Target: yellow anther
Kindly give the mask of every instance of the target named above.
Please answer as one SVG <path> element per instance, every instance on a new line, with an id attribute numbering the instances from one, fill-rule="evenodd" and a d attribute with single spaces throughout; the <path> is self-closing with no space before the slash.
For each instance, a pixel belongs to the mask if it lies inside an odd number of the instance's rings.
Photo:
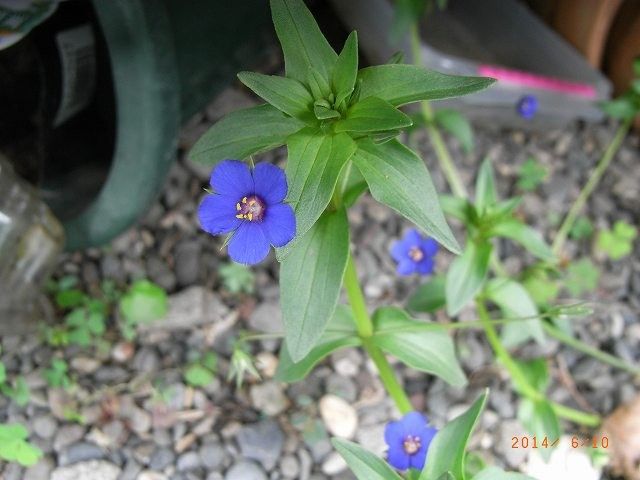
<path id="1" fill-rule="evenodd" d="M 255 205 L 257 203 L 255 199 L 251 199 L 253 200 L 250 200 L 248 205 L 251 206 Z"/>
<path id="2" fill-rule="evenodd" d="M 237 213 L 236 218 L 241 219 L 243 218 L 243 215 L 242 214 L 238 214 Z"/>
<path id="3" fill-rule="evenodd" d="M 241 210 L 241 206 L 239 202 L 236 204 L 236 208 L 238 211 Z"/>
<path id="4" fill-rule="evenodd" d="M 252 213 L 248 213 L 247 216 L 249 221 L 252 221 L 253 215 Z"/>
<path id="5" fill-rule="evenodd" d="M 242 203 L 246 204 L 247 202 L 247 197 L 243 197 L 242 202 Z"/>

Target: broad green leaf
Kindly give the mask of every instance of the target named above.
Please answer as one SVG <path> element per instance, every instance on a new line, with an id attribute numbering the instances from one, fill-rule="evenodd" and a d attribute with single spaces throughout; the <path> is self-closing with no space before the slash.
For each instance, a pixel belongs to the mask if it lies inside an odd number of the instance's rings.
<path id="1" fill-rule="evenodd" d="M 573 296 L 579 296 L 584 293 L 592 291 L 596 289 L 598 285 L 600 274 L 600 272 L 590 259 L 584 258 L 576 262 L 571 263 L 568 268 L 564 285 Z"/>
<path id="2" fill-rule="evenodd" d="M 336 350 L 348 347 L 354 347 L 360 345 L 361 341 L 357 335 L 354 326 L 354 322 L 350 308 L 343 305 L 339 305 L 317 345 L 301 360 L 296 363 L 292 362 L 285 343 L 281 344 L 280 357 L 276 374 L 277 379 L 284 382 L 291 383 L 304 379 L 317 363 Z"/>
<path id="3" fill-rule="evenodd" d="M 627 119 L 631 119 L 638 114 L 638 107 L 634 101 L 634 96 L 629 92 L 613 100 L 601 104 L 601 108 L 605 113 L 613 118 L 625 120 Z"/>
<path id="4" fill-rule="evenodd" d="M 492 165 L 489 159 L 485 158 L 478 172 L 476 181 L 475 206 L 478 211 L 481 215 L 484 213 L 497 202 L 498 198 Z"/>
<path id="5" fill-rule="evenodd" d="M 339 295 L 346 266 L 349 249 L 349 234 L 346 211 L 343 209 L 336 212 L 327 212 L 318 221 L 294 246 L 287 258 L 282 261 L 280 274 L 281 294 L 281 302 L 285 332 L 286 346 L 293 362 L 300 362 L 316 346 L 335 310 Z"/>
<path id="6" fill-rule="evenodd" d="M 327 78 L 314 67 L 309 67 L 307 74 L 307 83 L 312 94 L 315 100 L 323 101 L 327 101 L 332 93 L 330 84 Z"/>
<path id="7" fill-rule="evenodd" d="M 185 380 L 189 385 L 196 387 L 203 387 L 208 385 L 215 379 L 213 372 L 206 368 L 202 365 L 198 364 L 193 364 L 187 368 L 184 374 Z"/>
<path id="8" fill-rule="evenodd" d="M 302 0 L 271 0 L 271 9 L 274 26 L 283 51 L 287 77 L 293 78 L 303 82 L 306 80 L 309 66 L 314 66 L 327 80 L 338 57 L 320 30 L 317 23 Z"/>
<path id="9" fill-rule="evenodd" d="M 506 347 L 514 347 L 531 338 L 535 339 L 538 343 L 543 344 L 545 340 L 544 330 L 540 318 L 538 309 L 523 285 L 513 280 L 506 278 L 494 278 L 487 285 L 485 293 L 490 300 L 499 306 L 504 316 L 514 320 L 504 325 L 502 329 L 502 340 Z M 526 320 L 515 320 L 519 318 L 529 318 L 536 317 Z"/>
<path id="10" fill-rule="evenodd" d="M 358 43 L 357 32 L 353 30 L 346 41 L 342 51 L 339 55 L 333 71 L 332 80 L 333 92 L 340 97 L 336 99 L 336 103 L 338 104 L 353 92 L 357 76 L 358 68 Z"/>
<path id="11" fill-rule="evenodd" d="M 543 306 L 547 305 L 558 296 L 559 288 L 557 281 L 554 279 L 550 278 L 547 272 L 537 270 L 526 276 L 522 282 L 535 304 L 539 306 Z"/>
<path id="12" fill-rule="evenodd" d="M 538 231 L 515 219 L 507 219 L 495 225 L 490 231 L 490 235 L 507 238 L 512 240 L 518 243 L 535 256 L 543 260 L 552 261 L 555 257 L 551 249 Z"/>
<path id="13" fill-rule="evenodd" d="M 441 430 L 437 433 L 429 447 L 425 466 L 418 480 L 433 480 L 450 471 L 456 479 L 464 480 L 464 468 L 465 452 L 468 441 L 486 402 L 488 393 L 484 392 L 467 411 L 450 422 Z"/>
<path id="14" fill-rule="evenodd" d="M 536 437 L 538 443 L 542 443 L 546 436 L 550 445 L 563 434 L 562 432 L 559 420 L 552 406 L 548 401 L 544 400 L 533 401 L 527 398 L 521 397 L 518 411 L 518 418 L 529 434 Z M 545 459 L 549 458 L 553 450 L 546 448 L 540 448 L 539 452 Z"/>
<path id="15" fill-rule="evenodd" d="M 212 166 L 224 159 L 243 159 L 253 154 L 269 150 L 284 144 L 288 136 L 303 128 L 305 124 L 300 120 L 287 116 L 271 105 L 262 105 L 254 107 L 238 110 L 229 114 L 213 125 L 198 141 L 190 151 L 189 158 L 196 162 Z"/>
<path id="16" fill-rule="evenodd" d="M 393 105 L 398 106 L 422 100 L 433 100 L 459 96 L 482 90 L 494 83 L 495 79 L 480 77 L 452 76 L 432 71 L 412 65 L 389 64 L 364 68 L 359 71 L 358 78 L 362 81 L 360 95 L 360 100 L 372 96 L 380 98 L 387 101 Z"/>
<path id="17" fill-rule="evenodd" d="M 27 442 L 28 432 L 26 428 L 19 424 L 0 424 L 0 458 L 10 462 L 14 461 L 24 466 L 30 466 L 36 463 L 43 454 L 39 449 Z"/>
<path id="18" fill-rule="evenodd" d="M 438 125 L 457 139 L 467 153 L 472 151 L 474 143 L 473 131 L 470 123 L 463 114 L 458 111 L 450 109 L 437 110 L 435 116 L 435 120 Z"/>
<path id="19" fill-rule="evenodd" d="M 340 113 L 337 111 L 330 108 L 325 107 L 321 105 L 314 105 L 314 115 L 318 120 L 322 120 L 335 119 L 340 117 Z"/>
<path id="20" fill-rule="evenodd" d="M 543 357 L 529 361 L 525 361 L 515 360 L 520 370 L 524 375 L 528 383 L 541 393 L 545 394 L 548 387 L 550 379 L 546 360 Z"/>
<path id="21" fill-rule="evenodd" d="M 475 476 L 474 476 L 472 480 L 535 480 L 534 478 L 520 473 L 512 472 L 507 472 L 497 467 L 488 467 Z"/>
<path id="22" fill-rule="evenodd" d="M 596 241 L 596 247 L 608 256 L 611 260 L 619 260 L 632 252 L 633 248 L 633 242 L 637 235 L 637 229 L 624 221 L 620 220 L 615 223 L 613 230 L 606 229 L 602 230 L 598 233 Z"/>
<path id="23" fill-rule="evenodd" d="M 593 234 L 594 229 L 592 223 L 587 217 L 581 216 L 576 219 L 569 233 L 569 235 L 572 239 L 577 240 L 585 239 L 589 237 Z"/>
<path id="24" fill-rule="evenodd" d="M 342 201 L 346 208 L 350 207 L 357 201 L 361 194 L 367 190 L 368 186 L 364 178 L 358 168 L 353 165 L 353 162 L 349 162 L 347 166 L 348 171 L 343 175 L 343 179 L 339 187 L 342 193 Z"/>
<path id="25" fill-rule="evenodd" d="M 295 211 L 297 223 L 297 236 L 302 236 L 309 230 L 318 219 L 329 203 L 333 194 L 337 181 L 342 170 L 357 148 L 355 142 L 345 133 L 334 135 L 324 135 L 310 129 L 305 129 L 290 137 L 287 143 L 288 149 L 288 159 L 286 167 L 286 171 L 289 187 L 287 202 L 291 203 Z M 291 247 L 285 247 L 284 251 L 288 251 Z"/>
<path id="26" fill-rule="evenodd" d="M 120 310 L 123 316 L 127 321 L 135 324 L 144 323 L 159 319 L 165 316 L 168 306 L 167 296 L 165 291 L 159 286 L 147 280 L 139 280 L 134 283 L 126 294 L 121 298 L 120 305 Z"/>
<path id="27" fill-rule="evenodd" d="M 446 305 L 445 284 L 445 275 L 437 275 L 430 279 L 419 287 L 409 298 L 407 306 L 409 310 L 417 312 L 432 312 L 441 309 Z"/>
<path id="28" fill-rule="evenodd" d="M 460 253 L 460 248 L 447 223 L 441 209 L 437 193 L 423 161 L 414 153 L 395 139 L 378 146 L 368 139 L 363 139 L 358 142 L 358 149 L 352 159 L 367 182 L 373 197 L 378 201 L 392 208 L 412 222 L 425 233 L 433 238 L 454 253 Z"/>
<path id="29" fill-rule="evenodd" d="M 313 121 L 313 116 L 311 110 L 314 101 L 312 95 L 303 84 L 294 79 L 276 76 L 272 76 L 251 72 L 241 72 L 237 75 L 241 82 L 274 107 L 290 116 L 298 118 L 308 123 Z"/>
<path id="30" fill-rule="evenodd" d="M 92 312 L 88 314 L 87 323 L 87 327 L 93 335 L 102 335 L 105 330 L 105 318 L 103 314 L 99 312 Z"/>
<path id="31" fill-rule="evenodd" d="M 250 294 L 254 292 L 255 277 L 251 269 L 246 266 L 233 262 L 229 262 L 218 267 L 218 273 L 222 280 L 224 286 L 230 293 L 239 293 L 244 292 Z"/>
<path id="32" fill-rule="evenodd" d="M 409 126 L 413 123 L 410 118 L 387 102 L 375 97 L 369 97 L 358 102 L 349 108 L 344 119 L 337 122 L 334 127 L 334 132 L 354 132 L 359 133 L 378 132 L 401 129 Z"/>
<path id="33" fill-rule="evenodd" d="M 547 169 L 542 165 L 533 157 L 529 157 L 520 168 L 517 186 L 524 191 L 533 191 L 543 182 L 547 175 Z"/>
<path id="34" fill-rule="evenodd" d="M 467 199 L 451 195 L 440 195 L 439 199 L 441 207 L 444 213 L 460 220 L 466 225 L 472 225 L 477 219 L 477 214 L 473 205 Z"/>
<path id="35" fill-rule="evenodd" d="M 56 295 L 56 304 L 61 308 L 72 308 L 78 306 L 82 304 L 86 297 L 82 291 L 74 289 L 60 291 Z"/>
<path id="36" fill-rule="evenodd" d="M 466 378 L 457 360 L 453 342 L 445 328 L 437 329 L 438 324 L 432 324 L 435 328 L 429 331 L 423 331 L 411 330 L 415 325 L 423 325 L 428 322 L 414 320 L 403 310 L 396 307 L 382 307 L 375 312 L 373 317 L 374 327 L 374 334 L 371 339 L 372 343 L 414 369 L 436 375 L 452 385 L 459 387 L 466 385 Z"/>
<path id="37" fill-rule="evenodd" d="M 27 438 L 29 434 L 27 428 L 20 424 L 0 424 L 0 440 L 3 440 L 0 443 L 13 439 L 17 439 L 22 440 Z"/>
<path id="38" fill-rule="evenodd" d="M 462 255 L 454 259 L 448 270 L 446 279 L 445 288 L 447 303 L 447 311 L 450 316 L 458 314 L 463 307 L 470 301 L 481 288 L 487 275 L 492 247 L 491 243 L 485 242 L 477 244 L 469 240 Z"/>
<path id="39" fill-rule="evenodd" d="M 402 480 L 402 477 L 397 473 L 383 460 L 371 452 L 356 444 L 347 440 L 339 438 L 333 438 L 332 441 L 333 446 L 344 459 L 358 480 Z"/>

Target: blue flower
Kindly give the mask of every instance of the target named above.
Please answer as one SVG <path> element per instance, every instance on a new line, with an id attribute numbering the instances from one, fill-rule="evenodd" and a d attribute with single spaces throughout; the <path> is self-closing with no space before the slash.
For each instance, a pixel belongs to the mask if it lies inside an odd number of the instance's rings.
<path id="1" fill-rule="evenodd" d="M 523 118 L 528 120 L 533 118 L 537 112 L 538 108 L 538 100 L 536 96 L 530 95 L 523 95 L 518 102 L 516 108 L 518 114 Z"/>
<path id="2" fill-rule="evenodd" d="M 406 470 L 410 468 L 422 470 L 424 466 L 429 446 L 438 430 L 428 425 L 428 421 L 426 417 L 418 412 L 409 412 L 401 420 L 388 423 L 386 426 L 384 436 L 388 446 L 387 459 L 390 464 L 395 468 L 399 470 Z"/>
<path id="3" fill-rule="evenodd" d="M 438 245 L 436 241 L 430 238 L 424 238 L 417 230 L 413 229 L 406 233 L 403 239 L 395 242 L 392 246 L 390 252 L 392 257 L 397 263 L 397 273 L 401 275 L 409 275 L 414 273 L 418 273 L 422 275 L 427 275 L 432 273 L 434 268 L 434 257 L 438 250 Z"/>
<path id="4" fill-rule="evenodd" d="M 260 163 L 252 171 L 245 162 L 234 160 L 226 160 L 219 163 L 213 170 L 210 182 L 215 193 L 205 196 L 198 210 L 198 216 L 202 229 L 213 235 L 232 233 L 228 246 L 229 257 L 236 262 L 246 264 L 257 264 L 268 255 L 270 246 L 281 247 L 290 242 L 295 235 L 296 221 L 292 208 L 283 202 L 287 194 L 288 187 L 284 171 L 276 166 L 266 163 Z"/>

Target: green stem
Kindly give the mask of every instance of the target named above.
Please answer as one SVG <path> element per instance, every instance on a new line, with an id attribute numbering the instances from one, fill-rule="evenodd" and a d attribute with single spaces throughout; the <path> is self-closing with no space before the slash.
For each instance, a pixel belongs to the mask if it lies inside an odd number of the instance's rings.
<path id="1" fill-rule="evenodd" d="M 555 238 L 552 246 L 553 252 L 557 255 L 561 252 L 567 237 L 576 220 L 586 203 L 590 195 L 592 194 L 621 145 L 633 121 L 630 119 L 624 121 L 619 127 L 613 139 L 606 149 L 588 181 L 583 188 L 569 211 L 560 228 Z"/>
<path id="2" fill-rule="evenodd" d="M 399 383 L 391 366 L 382 351 L 370 341 L 374 332 L 373 324 L 367 310 L 364 296 L 357 275 L 355 264 L 352 255 L 349 254 L 344 280 L 344 284 L 350 304 L 352 308 L 357 331 L 363 342 L 363 346 L 376 366 L 381 380 L 385 388 L 396 404 L 397 407 L 402 414 L 408 413 L 413 410 L 410 402 L 402 387 Z"/>
<path id="3" fill-rule="evenodd" d="M 434 123 L 434 116 L 432 108 L 428 101 L 421 101 L 420 104 L 423 117 L 425 121 L 426 128 L 434 148 L 440 166 L 449 184 L 454 195 L 464 198 L 468 196 L 466 189 L 459 173 L 448 150 L 440 132 Z M 422 53 L 419 33 L 417 25 L 413 25 L 411 31 L 411 46 L 414 65 L 422 65 Z"/>
<path id="4" fill-rule="evenodd" d="M 586 344 L 575 338 L 565 333 L 561 330 L 548 322 L 542 322 L 545 331 L 551 336 L 580 352 L 591 356 L 602 362 L 630 373 L 634 375 L 640 376 L 640 367 L 632 365 L 615 356 L 602 351 L 596 348 Z"/>
<path id="5" fill-rule="evenodd" d="M 517 388 L 521 394 L 533 401 L 538 401 L 547 400 L 542 393 L 534 388 L 530 383 L 520 368 L 500 341 L 484 304 L 481 300 L 476 300 L 476 304 L 480 319 L 483 323 L 487 338 L 497 358 L 509 372 Z M 582 425 L 593 427 L 600 425 L 601 421 L 600 416 L 587 413 L 550 401 L 550 403 L 554 411 L 558 416 Z"/>

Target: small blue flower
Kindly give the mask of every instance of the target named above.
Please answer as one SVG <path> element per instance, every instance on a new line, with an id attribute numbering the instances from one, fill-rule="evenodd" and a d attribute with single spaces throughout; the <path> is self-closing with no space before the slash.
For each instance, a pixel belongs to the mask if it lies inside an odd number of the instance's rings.
<path id="1" fill-rule="evenodd" d="M 434 258 L 439 248 L 436 241 L 430 238 L 424 238 L 417 230 L 413 229 L 407 232 L 402 240 L 396 241 L 392 246 L 390 252 L 392 257 L 397 263 L 397 273 L 401 275 L 410 275 L 414 273 L 418 273 L 422 275 L 427 275 L 432 273 L 434 268 Z"/>
<path id="2" fill-rule="evenodd" d="M 523 118 L 528 120 L 533 118 L 537 112 L 538 108 L 538 100 L 536 96 L 530 95 L 523 95 L 518 102 L 516 108 L 518 114 Z"/>
<path id="3" fill-rule="evenodd" d="M 389 463 L 395 468 L 402 471 L 410 468 L 422 470 L 424 466 L 429 446 L 438 430 L 428 425 L 428 421 L 426 417 L 418 412 L 409 412 L 401 420 L 388 423 L 385 428 L 384 438 L 388 446 L 387 459 Z"/>
<path id="4" fill-rule="evenodd" d="M 232 233 L 227 252 L 233 261 L 245 264 L 257 264 L 268 255 L 270 246 L 281 247 L 290 242 L 295 235 L 296 225 L 295 215 L 291 207 L 283 202 L 287 194 L 288 187 L 284 170 L 267 163 L 260 163 L 252 171 L 245 162 L 234 160 L 226 160 L 219 163 L 213 170 L 210 182 L 215 193 L 205 196 L 198 210 L 198 216 L 202 229 L 213 235 Z"/>

